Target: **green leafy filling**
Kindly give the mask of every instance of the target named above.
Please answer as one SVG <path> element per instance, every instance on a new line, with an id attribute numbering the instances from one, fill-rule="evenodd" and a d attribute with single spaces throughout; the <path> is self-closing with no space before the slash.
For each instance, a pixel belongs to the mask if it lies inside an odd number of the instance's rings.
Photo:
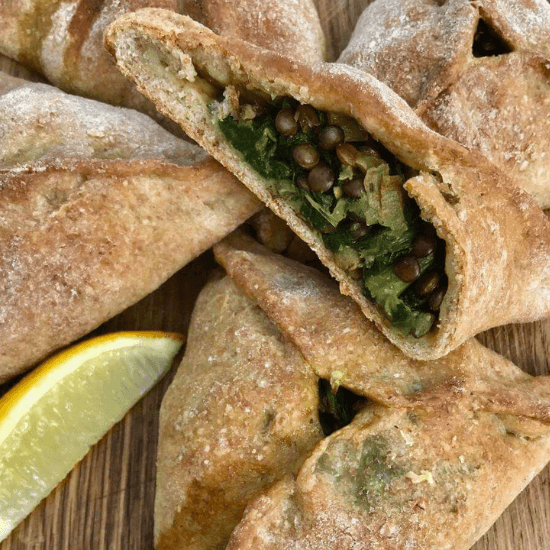
<path id="1" fill-rule="evenodd" d="M 323 433 L 327 436 L 349 424 L 350 424 L 356 413 L 356 405 L 362 398 L 358 396 L 349 390 L 341 386 L 334 392 L 329 381 L 324 379 L 319 379 L 319 395 L 320 399 L 319 410 L 319 417 Z"/>
<path id="2" fill-rule="evenodd" d="M 376 433 L 369 436 L 363 441 L 358 443 L 354 440 L 343 438 L 334 438 L 330 440 L 315 464 L 315 474 L 321 476 L 328 482 L 333 484 L 335 491 L 367 512 L 372 512 L 382 500 L 386 504 L 393 501 L 402 506 L 402 502 L 397 503 L 395 491 L 392 491 L 392 485 L 399 480 L 411 469 L 410 460 L 393 452 L 396 447 L 395 442 L 386 433 Z"/>
<path id="3" fill-rule="evenodd" d="M 295 146 L 302 143 L 317 145 L 317 138 L 312 129 L 306 133 L 299 131 L 292 137 L 283 136 L 276 131 L 274 120 L 280 104 L 270 111 L 251 120 L 236 120 L 231 114 L 218 122 L 221 131 L 250 166 L 265 179 L 270 189 L 281 197 L 313 228 L 320 231 L 325 245 L 334 252 L 339 265 L 344 269 L 363 268 L 364 294 L 381 306 L 397 330 L 405 334 L 413 333 L 418 337 L 429 331 L 433 322 L 433 315 L 429 313 L 426 299 L 416 299 L 408 284 L 400 280 L 393 272 L 392 265 L 396 260 L 410 251 L 421 222 L 417 205 L 403 191 L 404 168 L 395 158 L 387 162 L 367 152 L 362 152 L 356 162 L 365 172 L 364 181 L 365 193 L 358 199 L 335 196 L 334 192 L 316 193 L 299 188 L 294 182 L 309 173 L 293 160 L 292 153 Z M 339 177 L 340 185 L 354 176 L 350 167 L 342 166 L 335 153 L 318 148 L 322 158 Z M 364 136 L 363 131 L 355 122 L 347 119 L 347 135 Z M 420 259 L 422 274 L 434 266 L 434 257 Z M 351 220 L 360 220 L 369 227 L 363 236 L 357 237 L 357 226 Z M 325 122 L 325 113 L 318 112 L 320 119 Z"/>
<path id="4" fill-rule="evenodd" d="M 431 314 L 417 309 L 424 305 L 425 301 L 419 301 L 415 304 L 403 301 L 402 294 L 411 286 L 395 275 L 392 264 L 375 272 L 365 271 L 364 280 L 365 288 L 369 295 L 375 302 L 383 307 L 389 319 L 406 334 L 412 331 L 424 333 L 430 330 L 434 319 Z M 434 266 L 434 256 L 419 259 L 421 274 L 425 273 Z"/>

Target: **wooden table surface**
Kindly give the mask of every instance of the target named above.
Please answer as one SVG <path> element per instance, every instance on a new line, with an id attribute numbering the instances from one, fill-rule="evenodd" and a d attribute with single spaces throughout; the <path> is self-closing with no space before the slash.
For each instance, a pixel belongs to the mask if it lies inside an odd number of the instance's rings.
<path id="1" fill-rule="evenodd" d="M 158 424 L 158 413 L 162 397 L 173 375 L 173 368 L 171 373 L 140 401 L 89 453 L 66 478 L 0 546 L 0 550 L 150 550 L 153 546 L 153 511 L 156 469 L 155 464 Z M 120 330 L 165 330 L 186 333 L 195 298 L 215 265 L 211 253 L 207 252 L 175 275 L 156 291 L 137 304 L 101 326 L 93 335 Z M 474 546 L 472 550 L 550 550 L 550 466 L 543 471 L 512 504 L 482 539 Z M 505 356 L 531 374 L 550 374 L 550 320 L 531 324 L 501 327 L 478 336 L 484 344 Z M 316 0 L 333 59 L 346 44 L 358 16 L 370 0 Z M 4 58 L 0 58 L 0 69 L 24 77 L 29 75 Z M 0 387 L 0 395 L 6 390 Z"/>

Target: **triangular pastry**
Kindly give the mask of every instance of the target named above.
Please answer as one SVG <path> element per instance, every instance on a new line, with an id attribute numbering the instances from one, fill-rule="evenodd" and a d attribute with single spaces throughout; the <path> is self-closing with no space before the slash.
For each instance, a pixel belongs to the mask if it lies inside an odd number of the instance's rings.
<path id="1" fill-rule="evenodd" d="M 2 122 L 0 155 L 0 383 L 25 370 L 56 349 L 77 339 L 150 293 L 183 266 L 222 238 L 259 209 L 259 203 L 238 181 L 198 147 L 176 138 L 143 114 L 72 96 L 45 84 L 35 84 L 0 74 L 0 118 Z"/>
<path id="2" fill-rule="evenodd" d="M 262 311 L 235 286 L 231 279 L 226 278 L 207 284 L 198 298 L 190 325 L 186 355 L 163 399 L 160 420 L 155 509 L 155 547 L 159 550 L 179 549 L 194 550 L 224 547 L 243 513 L 247 503 L 264 492 L 269 485 L 291 473 L 297 473 L 304 458 L 323 436 L 318 416 L 319 401 L 317 379 L 296 348 L 286 340 Z"/>
<path id="3" fill-rule="evenodd" d="M 388 342 L 326 275 L 272 253 L 243 234 L 233 234 L 215 247 L 215 253 L 234 281 L 225 278 L 208 283 L 198 300 L 190 328 L 188 350 L 161 407 L 155 516 L 156 550 L 217 548 L 257 550 L 323 549 L 468 550 L 550 458 L 548 377 L 532 378 L 503 358 L 472 339 L 440 361 L 413 361 Z"/>

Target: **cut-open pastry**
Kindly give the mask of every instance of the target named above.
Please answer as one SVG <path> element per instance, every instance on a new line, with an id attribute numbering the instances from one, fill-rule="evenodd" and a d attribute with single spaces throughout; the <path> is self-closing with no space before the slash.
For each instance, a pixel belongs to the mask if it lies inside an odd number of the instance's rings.
<path id="1" fill-rule="evenodd" d="M 56 349 L 84 335 L 154 290 L 180 268 L 221 239 L 260 208 L 260 202 L 222 167 L 198 147 L 176 138 L 143 114 L 72 96 L 46 85 L 29 83 L 0 73 L 0 114 L 2 138 L 0 142 L 0 383 L 23 371 Z"/>
<path id="2" fill-rule="evenodd" d="M 368 72 L 389 86 L 408 102 L 431 128 L 469 147 L 479 150 L 532 195 L 543 208 L 550 208 L 550 157 L 547 153 L 550 147 L 550 118 L 548 114 L 550 103 L 550 6 L 546 0 L 519 2 L 515 0 L 455 0 L 447 2 L 436 2 L 432 0 L 377 0 L 369 5 L 361 15 L 348 45 L 341 55 L 339 61 Z"/>
<path id="3" fill-rule="evenodd" d="M 226 278 L 209 283 L 199 298 L 193 316 L 186 355 L 164 399 L 161 410 L 155 515 L 156 550 L 181 549 L 204 550 L 212 548 L 290 550 L 298 547 L 310 550 L 386 549 L 467 550 L 550 458 L 549 378 L 533 378 L 473 339 L 438 362 L 412 361 L 386 340 L 326 275 L 266 250 L 245 235 L 233 234 L 215 247 L 216 255 L 235 282 Z"/>
<path id="4" fill-rule="evenodd" d="M 549 313 L 550 257 L 550 224 L 533 200 L 482 157 L 429 130 L 398 95 L 370 76 L 340 64 L 304 64 L 234 39 L 220 37 L 190 19 L 161 10 L 143 10 L 119 19 L 107 32 L 106 42 L 121 68 L 154 103 L 240 179 L 314 249 L 341 284 L 342 291 L 352 296 L 390 339 L 412 357 L 439 358 L 476 333 L 501 323 L 539 319 Z"/>

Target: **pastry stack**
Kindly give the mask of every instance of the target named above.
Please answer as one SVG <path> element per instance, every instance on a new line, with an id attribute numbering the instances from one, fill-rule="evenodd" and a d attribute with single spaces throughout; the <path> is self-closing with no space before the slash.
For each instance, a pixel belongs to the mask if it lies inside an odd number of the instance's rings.
<path id="1" fill-rule="evenodd" d="M 262 549 L 469 550 L 550 459 L 550 377 L 529 375 L 473 338 L 482 331 L 505 324 L 538 321 L 550 316 L 550 224 L 542 209 L 550 206 L 547 150 L 548 139 L 550 6 L 541 0 L 525 5 L 505 0 L 373 1 L 365 10 L 338 61 L 328 62 L 321 23 L 310 0 L 219 2 L 112 2 L 93 9 L 80 3 L 8 9 L 0 25 L 0 51 L 40 72 L 63 90 L 6 76 L 0 86 L 2 207 L 2 324 L 0 328 L 0 381 L 6 381 L 133 304 L 210 246 L 220 267 L 197 298 L 189 329 L 187 350 L 161 405 L 156 480 L 154 543 L 157 549 Z M 30 23 L 37 33 L 21 32 Z"/>

